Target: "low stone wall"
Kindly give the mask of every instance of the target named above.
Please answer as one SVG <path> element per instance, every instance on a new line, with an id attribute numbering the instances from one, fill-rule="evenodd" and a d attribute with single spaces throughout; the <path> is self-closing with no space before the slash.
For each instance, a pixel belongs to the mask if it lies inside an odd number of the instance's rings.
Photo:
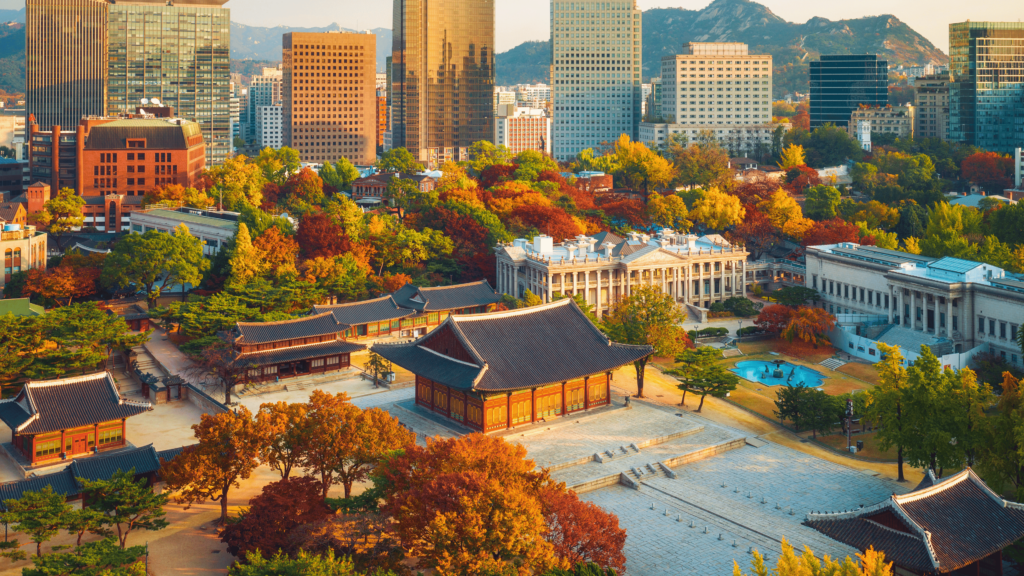
<path id="1" fill-rule="evenodd" d="M 674 467 L 691 463 L 697 461 L 712 457 L 725 452 L 740 448 L 746 445 L 746 438 L 740 438 L 725 443 L 709 447 L 704 449 L 680 456 L 662 461 L 662 464 L 669 467 Z"/>
<path id="2" fill-rule="evenodd" d="M 229 408 L 222 403 L 216 400 L 195 386 L 189 383 L 184 386 L 182 390 L 182 395 L 187 397 L 191 402 L 208 414 L 216 414 L 228 412 Z"/>

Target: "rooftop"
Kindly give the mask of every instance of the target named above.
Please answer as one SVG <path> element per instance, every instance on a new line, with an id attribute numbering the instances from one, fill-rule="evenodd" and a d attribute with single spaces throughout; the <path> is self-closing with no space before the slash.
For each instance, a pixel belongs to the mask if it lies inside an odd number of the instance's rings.
<path id="1" fill-rule="evenodd" d="M 869 246 L 863 246 L 853 243 L 835 244 L 809 247 L 809 253 L 816 251 L 829 253 L 837 256 L 879 264 L 890 267 L 892 272 L 945 283 L 972 283 L 998 287 L 1013 290 L 1020 284 L 1018 276 L 1007 274 L 1003 269 L 989 264 L 949 257 L 935 258 Z"/>
<path id="2" fill-rule="evenodd" d="M 248 344 L 254 344 L 274 342 L 335 334 L 347 330 L 349 326 L 338 323 L 332 314 L 323 311 L 310 316 L 274 322 L 237 322 L 236 331 L 240 336 L 239 341 Z"/>
<path id="3" fill-rule="evenodd" d="M 391 295 L 398 306 L 423 312 L 430 311 L 455 310 L 493 304 L 502 301 L 500 297 L 485 279 L 477 282 L 450 286 L 423 288 L 408 284 Z"/>
<path id="4" fill-rule="evenodd" d="M 188 212 L 183 212 L 167 209 L 161 209 L 157 208 L 133 213 L 133 218 L 137 215 L 144 214 L 174 222 L 207 226 L 221 229 L 227 231 L 234 232 L 238 227 L 238 222 L 230 220 Z"/>
<path id="5" fill-rule="evenodd" d="M 336 321 L 340 324 L 355 326 L 374 322 L 404 318 L 415 314 L 415 310 L 399 308 L 393 296 L 389 295 L 374 299 L 352 303 L 329 305 L 313 305 L 312 314 L 332 313 Z"/>
<path id="6" fill-rule="evenodd" d="M 146 147 L 140 151 L 159 149 L 183 150 L 189 148 L 188 139 L 201 134 L 199 125 L 193 122 L 177 119 L 121 119 L 91 127 L 84 149 L 91 150 L 110 150 L 127 149 L 127 139 L 146 139 Z"/>
<path id="7" fill-rule="evenodd" d="M 0 316 L 8 314 L 12 314 L 15 316 L 40 316 L 45 314 L 45 309 L 41 306 L 31 304 L 29 298 L 19 298 L 17 299 L 4 299 L 0 300 Z"/>
<path id="8" fill-rule="evenodd" d="M 681 257 L 698 254 L 725 253 L 735 251 L 743 252 L 742 247 L 735 247 L 722 236 L 716 234 L 701 236 L 682 234 L 666 228 L 654 236 L 632 232 L 627 239 L 622 239 L 612 234 L 589 236 L 581 235 L 556 245 L 551 237 L 543 236 L 534 237 L 532 244 L 525 239 L 515 239 L 512 244 L 498 248 L 514 260 L 525 258 L 543 259 L 550 264 L 568 263 L 577 260 L 611 259 L 623 262 L 631 262 L 645 255 L 661 250 Z"/>
<path id="9" fill-rule="evenodd" d="M 101 372 L 93 374 L 46 381 L 32 381 L 25 384 L 22 390 L 15 398 L 0 401 L 0 419 L 15 432 L 21 434 L 39 434 L 67 429 L 135 416 L 151 409 L 150 403 L 129 401 L 121 398 L 110 372 Z"/>

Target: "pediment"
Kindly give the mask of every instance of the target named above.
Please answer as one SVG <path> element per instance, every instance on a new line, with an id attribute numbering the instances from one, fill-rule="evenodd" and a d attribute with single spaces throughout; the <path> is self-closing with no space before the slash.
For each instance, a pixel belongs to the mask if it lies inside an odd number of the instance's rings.
<path id="1" fill-rule="evenodd" d="M 676 253 L 663 249 L 660 249 L 631 260 L 627 264 L 631 267 L 636 266 L 659 265 L 657 264 L 672 265 L 677 265 L 683 262 L 686 258 Z"/>

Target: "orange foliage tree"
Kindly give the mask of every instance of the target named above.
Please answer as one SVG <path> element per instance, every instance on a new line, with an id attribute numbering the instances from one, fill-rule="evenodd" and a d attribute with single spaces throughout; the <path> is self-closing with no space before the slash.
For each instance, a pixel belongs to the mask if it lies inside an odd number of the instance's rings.
<path id="1" fill-rule="evenodd" d="M 260 453 L 269 441 L 268 432 L 260 427 L 248 409 L 241 405 L 236 412 L 227 412 L 214 415 L 203 414 L 200 423 L 191 426 L 199 443 L 187 447 L 170 462 L 163 465 L 161 472 L 169 489 L 176 492 L 175 502 L 186 504 L 186 509 L 192 505 L 210 500 L 221 502 L 221 524 L 227 521 L 227 501 L 231 487 L 240 487 L 239 481 L 249 478 L 260 463 Z"/>
<path id="2" fill-rule="evenodd" d="M 321 487 L 315 480 L 305 477 L 283 479 L 264 486 L 261 493 L 250 500 L 248 512 L 241 516 L 238 522 L 226 526 L 220 534 L 221 540 L 228 545 L 228 551 L 236 557 L 244 557 L 251 552 L 257 552 L 268 559 L 280 551 L 289 555 L 297 546 L 290 537 L 292 531 L 301 526 L 321 522 L 333 514 L 321 495 Z"/>
<path id="3" fill-rule="evenodd" d="M 540 232 L 554 238 L 554 242 L 560 242 L 568 238 L 573 238 L 583 232 L 576 223 L 563 209 L 550 206 L 524 205 L 514 209 L 509 216 L 510 221 L 514 221 L 527 228 L 535 228 Z"/>
<path id="4" fill-rule="evenodd" d="M 542 501 L 545 505 L 545 516 L 549 529 L 546 539 L 553 544 L 555 554 L 565 562 L 574 566 L 583 563 L 595 563 L 602 567 L 609 567 L 621 572 L 625 570 L 625 558 L 623 551 L 627 532 L 619 526 L 618 518 L 590 502 L 582 502 L 575 492 L 558 487 L 543 491 Z"/>
<path id="5" fill-rule="evenodd" d="M 811 246 L 833 244 L 844 242 L 859 242 L 871 245 L 875 243 L 868 238 L 863 242 L 860 236 L 860 229 L 855 224 L 849 223 L 837 217 L 830 220 L 817 221 L 806 231 L 802 242 L 803 246 Z"/>
<path id="6" fill-rule="evenodd" d="M 298 244 L 303 258 L 310 259 L 318 257 L 332 257 L 350 251 L 351 244 L 343 229 L 327 216 L 321 213 L 310 213 L 303 216 L 300 220 L 295 239 Z"/>
<path id="7" fill-rule="evenodd" d="M 796 338 L 812 344 L 816 350 L 820 344 L 828 342 L 826 334 L 835 328 L 835 317 L 822 308 L 818 308 L 806 306 L 801 306 L 795 310 L 786 327 L 780 334 L 791 342 Z"/>
<path id="8" fill-rule="evenodd" d="M 755 325 L 760 329 L 765 332 L 773 334 L 780 334 L 788 325 L 794 313 L 794 309 L 788 306 L 776 304 L 764 306 L 755 321 Z"/>
<path id="9" fill-rule="evenodd" d="M 299 251 L 299 245 L 295 240 L 284 234 L 276 227 L 271 227 L 266 230 L 255 240 L 254 247 L 261 252 L 262 259 L 277 276 L 288 274 L 297 274 L 296 261 Z"/>
<path id="10" fill-rule="evenodd" d="M 33 269 L 28 271 L 23 292 L 26 296 L 35 295 L 55 302 L 59 305 L 70 305 L 75 298 L 84 298 L 97 293 L 97 283 L 100 277 L 105 254 L 96 254 L 84 255 L 72 254 L 64 257 L 59 266 L 45 270 Z"/>
<path id="11" fill-rule="evenodd" d="M 303 403 L 294 403 L 278 402 L 262 404 L 256 416 L 259 426 L 267 432 L 269 441 L 263 448 L 260 460 L 281 474 L 282 479 L 288 479 L 293 468 L 298 466 L 308 446 L 309 440 L 309 429 L 305 426 L 307 405 Z"/>

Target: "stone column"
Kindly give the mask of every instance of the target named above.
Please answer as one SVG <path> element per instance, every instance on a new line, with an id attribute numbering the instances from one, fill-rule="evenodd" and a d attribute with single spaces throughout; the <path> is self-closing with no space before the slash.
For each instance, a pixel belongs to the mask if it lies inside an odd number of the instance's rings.
<path id="1" fill-rule="evenodd" d="M 591 303 L 589 296 L 590 296 L 589 292 L 590 288 L 590 271 L 588 270 L 584 272 L 585 276 L 584 289 L 585 289 L 584 296 L 584 301 L 589 304 Z"/>
<path id="2" fill-rule="evenodd" d="M 553 298 L 553 287 L 552 276 L 549 270 L 546 274 L 546 293 L 547 297 L 546 302 L 551 302 Z"/>
<path id="3" fill-rule="evenodd" d="M 565 274 L 564 269 L 560 275 L 560 292 L 564 297 L 565 293 Z"/>
<path id="4" fill-rule="evenodd" d="M 952 340 L 953 334 L 952 322 L 953 314 L 953 299 L 951 295 L 947 297 L 946 328 L 946 336 Z"/>
<path id="5" fill-rule="evenodd" d="M 578 275 L 579 275 L 578 271 L 573 271 L 573 284 L 572 293 L 574 297 L 578 292 Z"/>
<path id="6" fill-rule="evenodd" d="M 897 292 L 895 296 L 897 308 L 897 318 L 899 319 L 899 323 L 902 327 L 906 328 L 904 317 L 904 301 L 903 296 L 904 296 L 902 288 L 897 287 Z"/>
<path id="7" fill-rule="evenodd" d="M 910 311 L 911 329 L 917 330 L 917 321 L 916 314 L 917 308 L 916 304 L 917 304 L 916 294 L 914 290 L 910 290 Z"/>
<path id="8" fill-rule="evenodd" d="M 596 272 L 597 280 L 597 288 L 595 300 L 595 312 L 598 317 L 602 316 L 601 315 L 602 299 L 601 301 L 602 279 L 602 272 L 599 268 Z"/>

